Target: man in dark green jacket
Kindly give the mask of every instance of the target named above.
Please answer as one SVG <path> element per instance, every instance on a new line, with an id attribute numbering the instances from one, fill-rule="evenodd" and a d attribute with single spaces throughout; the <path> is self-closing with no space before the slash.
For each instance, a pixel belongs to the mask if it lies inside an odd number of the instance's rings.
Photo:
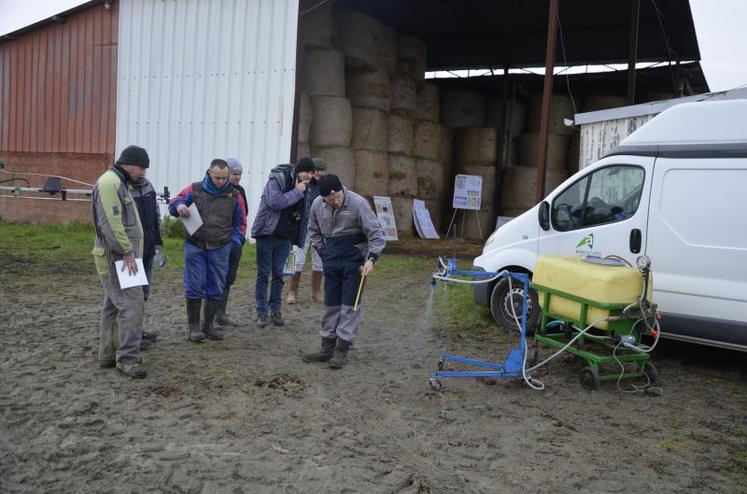
<path id="1" fill-rule="evenodd" d="M 96 236 L 93 251 L 95 265 L 105 292 L 100 328 L 99 366 L 105 367 L 115 367 L 126 376 L 143 379 L 148 373 L 141 363 L 139 354 L 144 308 L 143 286 L 121 289 L 114 262 L 123 261 L 122 270 L 127 270 L 131 274 L 137 274 L 136 258 L 143 256 L 143 229 L 138 212 L 130 191 L 134 183 L 143 178 L 149 165 L 149 158 L 145 149 L 137 146 L 129 146 L 122 151 L 118 160 L 96 182 L 92 195 L 92 210 Z M 119 331 L 118 337 L 114 332 L 118 322 Z"/>

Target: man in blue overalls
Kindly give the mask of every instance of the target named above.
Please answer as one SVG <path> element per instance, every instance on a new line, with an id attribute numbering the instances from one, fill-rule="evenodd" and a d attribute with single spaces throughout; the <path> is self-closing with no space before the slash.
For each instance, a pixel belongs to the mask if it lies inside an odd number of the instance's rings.
<path id="1" fill-rule="evenodd" d="M 373 271 L 374 266 L 385 246 L 384 232 L 374 212 L 365 198 L 345 188 L 336 175 L 326 175 L 319 180 L 319 196 L 314 201 L 311 207 L 308 230 L 312 246 L 318 251 L 322 259 L 324 275 L 324 303 L 326 308 L 320 333 L 322 340 L 320 352 L 302 355 L 305 362 L 329 362 L 330 368 L 337 369 L 346 366 L 348 350 L 356 339 L 361 316 L 361 310 L 353 310 L 361 279 Z"/>

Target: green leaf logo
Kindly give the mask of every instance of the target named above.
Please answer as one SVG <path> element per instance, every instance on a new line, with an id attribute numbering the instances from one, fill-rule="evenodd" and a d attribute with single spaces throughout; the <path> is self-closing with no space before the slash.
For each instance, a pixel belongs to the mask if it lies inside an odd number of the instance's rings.
<path id="1" fill-rule="evenodd" d="M 587 247 L 592 250 L 594 241 L 593 234 L 590 234 L 585 236 L 580 240 L 576 246 L 576 248 L 585 247 Z"/>

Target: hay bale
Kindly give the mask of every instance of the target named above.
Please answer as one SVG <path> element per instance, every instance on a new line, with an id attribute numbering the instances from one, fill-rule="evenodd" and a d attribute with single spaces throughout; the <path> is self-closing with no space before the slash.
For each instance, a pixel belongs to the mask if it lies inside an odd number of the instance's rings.
<path id="1" fill-rule="evenodd" d="M 495 210 L 492 208 L 484 208 L 479 211 L 479 215 L 473 210 L 464 210 L 464 216 L 462 222 L 458 230 L 464 239 L 477 240 L 486 239 L 495 229 Z"/>
<path id="2" fill-rule="evenodd" d="M 330 96 L 345 97 L 345 69 L 344 58 L 341 52 L 336 50 L 318 49 L 309 49 L 305 51 L 305 57 L 302 66 L 302 90 L 313 96 Z"/>
<path id="3" fill-rule="evenodd" d="M 520 216 L 530 209 L 528 209 L 518 208 L 520 209 L 508 208 L 501 208 L 501 210 L 500 215 L 514 218 Z"/>
<path id="4" fill-rule="evenodd" d="M 300 93 L 299 112 L 298 141 L 300 143 L 308 143 L 309 141 L 312 119 L 312 115 L 310 97 L 308 93 L 302 92 Z"/>
<path id="5" fill-rule="evenodd" d="M 496 178 L 496 170 L 495 166 L 458 166 L 457 174 L 473 175 L 482 177 L 481 200 L 481 208 L 493 208 L 495 204 Z"/>
<path id="6" fill-rule="evenodd" d="M 440 124 L 440 136 L 439 157 L 439 161 L 443 163 L 446 169 L 450 169 L 454 162 L 454 149 L 453 151 L 454 135 L 455 131 Z"/>
<path id="7" fill-rule="evenodd" d="M 393 213 L 394 214 L 398 235 L 400 237 L 412 237 L 414 232 L 413 215 L 413 198 L 409 196 L 398 196 L 391 196 Z"/>
<path id="8" fill-rule="evenodd" d="M 352 112 L 350 101 L 344 98 L 327 96 L 310 96 L 313 122 L 310 134 L 310 143 L 316 147 L 344 147 L 351 145 L 353 127 L 352 120 Z"/>
<path id="9" fill-rule="evenodd" d="M 374 18 L 355 11 L 339 9 L 336 13 L 338 28 L 338 35 L 339 45 L 342 49 L 349 67 L 357 69 L 373 70 L 379 65 L 382 40 L 382 24 Z"/>
<path id="10" fill-rule="evenodd" d="M 430 215 L 433 224 L 437 232 L 442 233 L 444 232 L 443 223 L 443 201 L 439 200 L 426 200 L 425 203 Z"/>
<path id="11" fill-rule="evenodd" d="M 389 182 L 388 191 L 389 195 L 403 195 L 416 196 L 418 191 L 418 181 L 415 160 L 405 156 L 389 154 Z"/>
<path id="12" fill-rule="evenodd" d="M 549 124 L 549 132 L 556 134 L 564 134 L 569 135 L 574 132 L 574 128 L 565 126 L 564 119 L 573 119 L 574 115 L 574 110 L 572 101 L 569 95 L 553 95 L 551 101 Z M 530 98 L 527 116 L 527 130 L 530 132 L 539 132 L 542 106 L 542 95 L 538 95 Z"/>
<path id="13" fill-rule="evenodd" d="M 398 37 L 398 61 L 402 62 L 409 67 L 408 71 L 410 76 L 419 88 L 424 84 L 427 53 L 427 47 L 425 43 L 419 39 L 413 36 L 401 33 Z"/>
<path id="14" fill-rule="evenodd" d="M 375 152 L 363 150 L 355 150 L 356 174 L 356 178 L 354 190 L 362 195 L 369 196 L 377 195 L 384 196 L 388 195 L 389 177 L 389 161 L 387 153 L 383 152 Z"/>
<path id="15" fill-rule="evenodd" d="M 387 145 L 389 154 L 399 154 L 412 157 L 414 137 L 414 128 L 413 121 L 409 118 L 396 115 L 390 114 L 388 118 L 388 136 Z"/>
<path id="16" fill-rule="evenodd" d="M 353 149 L 349 147 L 311 147 L 311 156 L 321 158 L 327 163 L 327 172 L 338 176 L 343 184 L 349 188 L 354 187 L 356 175 L 355 158 L 355 154 Z"/>
<path id="17" fill-rule="evenodd" d="M 497 129 L 490 127 L 480 127 L 476 128 L 460 128 L 456 133 L 456 163 L 461 166 L 487 166 L 495 164 L 497 157 Z"/>
<path id="18" fill-rule="evenodd" d="M 424 120 L 434 122 L 439 122 L 440 118 L 440 109 L 439 88 L 435 84 L 425 83 L 421 90 L 417 92 L 417 118 L 420 120 Z"/>
<path id="19" fill-rule="evenodd" d="M 417 159 L 415 163 L 417 173 L 418 189 L 417 197 L 421 199 L 426 199 L 437 200 L 441 199 L 445 188 L 445 178 L 444 167 L 442 163 L 436 161 L 424 159 Z"/>
<path id="20" fill-rule="evenodd" d="M 387 133 L 388 115 L 382 111 L 366 108 L 356 108 L 355 106 L 352 110 L 353 124 L 353 147 L 357 150 L 368 150 L 380 152 L 387 152 Z"/>
<path id="21" fill-rule="evenodd" d="M 627 105 L 627 98 L 622 96 L 597 94 L 598 95 L 589 95 L 584 98 L 583 111 L 586 112 L 596 111 L 620 107 Z"/>
<path id="22" fill-rule="evenodd" d="M 391 81 L 387 70 L 383 67 L 379 67 L 373 71 L 350 70 L 347 75 L 347 94 L 353 106 L 357 107 L 370 108 L 389 112 L 392 95 Z"/>
<path id="23" fill-rule="evenodd" d="M 502 178 L 501 199 L 501 205 L 502 209 L 529 209 L 535 205 L 535 196 L 537 180 L 537 168 L 525 166 L 511 166 L 506 169 Z M 567 170 L 563 169 L 551 169 L 546 171 L 545 184 L 545 189 L 546 193 L 551 191 L 563 182 L 569 176 Z"/>
<path id="24" fill-rule="evenodd" d="M 403 77 L 399 75 L 395 75 L 392 79 L 392 97 L 390 109 L 393 114 L 412 118 L 416 115 L 417 99 L 415 85 L 411 79 Z"/>
<path id="25" fill-rule="evenodd" d="M 514 101 L 508 100 L 507 103 L 511 107 L 509 109 L 510 115 L 507 124 L 509 128 L 509 135 L 513 138 L 518 137 L 524 130 L 526 119 L 526 107 L 523 102 L 515 100 Z M 488 98 L 485 119 L 485 126 L 492 127 L 499 129 L 503 127 L 504 113 L 503 102 L 502 98 Z"/>
<path id="26" fill-rule="evenodd" d="M 394 74 L 397 67 L 398 52 L 397 39 L 397 34 L 394 28 L 384 25 L 383 24 L 381 31 L 381 39 L 379 55 L 379 65 L 387 70 L 388 74 Z"/>
<path id="27" fill-rule="evenodd" d="M 308 143 L 303 143 L 299 142 L 298 144 L 297 142 L 296 154 L 297 158 L 306 157 L 311 157 L 310 146 Z"/>
<path id="28" fill-rule="evenodd" d="M 482 94 L 468 91 L 451 90 L 442 93 L 440 110 L 442 123 L 448 127 L 454 128 L 469 127 L 482 127 L 485 118 L 486 104 L 486 98 Z"/>
<path id="29" fill-rule="evenodd" d="M 300 18 L 299 27 L 299 36 L 303 44 L 311 47 L 328 48 L 335 47 L 337 38 L 337 29 L 336 22 L 331 7 L 331 3 L 327 3 L 305 14 Z"/>
<path id="30" fill-rule="evenodd" d="M 563 134 L 549 134 L 548 136 L 546 169 L 566 169 L 568 143 L 571 136 Z M 538 153 L 539 133 L 526 133 L 519 136 L 518 147 L 518 158 L 519 162 L 522 166 L 533 167 L 538 167 Z"/>
<path id="31" fill-rule="evenodd" d="M 438 160 L 440 151 L 440 139 L 441 133 L 439 124 L 428 121 L 416 121 L 415 125 L 414 138 L 413 153 L 415 157 L 433 160 Z"/>

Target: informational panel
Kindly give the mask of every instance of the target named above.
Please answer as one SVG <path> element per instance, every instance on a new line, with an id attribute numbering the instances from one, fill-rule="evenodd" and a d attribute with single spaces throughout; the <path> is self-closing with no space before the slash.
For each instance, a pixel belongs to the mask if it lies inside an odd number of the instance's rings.
<path id="1" fill-rule="evenodd" d="M 454 194 L 452 207 L 455 209 L 480 210 L 481 206 L 482 176 L 458 174 L 455 178 Z"/>
<path id="2" fill-rule="evenodd" d="M 385 234 L 385 240 L 390 241 L 397 241 L 398 237 L 395 218 L 393 212 L 391 198 L 382 196 L 373 196 L 374 206 L 377 216 Z"/>
<path id="3" fill-rule="evenodd" d="M 428 210 L 424 201 L 422 200 L 414 199 L 413 206 L 413 220 L 418 234 L 421 238 L 428 239 L 438 239 L 440 238 L 433 224 Z"/>

